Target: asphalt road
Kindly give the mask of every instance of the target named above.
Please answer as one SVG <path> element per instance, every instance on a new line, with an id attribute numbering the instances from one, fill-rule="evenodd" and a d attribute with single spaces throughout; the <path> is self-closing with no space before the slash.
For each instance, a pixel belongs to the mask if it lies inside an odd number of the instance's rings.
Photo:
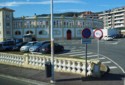
<path id="1" fill-rule="evenodd" d="M 123 39 L 115 39 L 112 41 L 108 41 L 100 40 L 99 47 L 100 45 L 99 50 L 100 48 L 99 52 L 100 51 L 99 55 L 100 53 L 100 60 L 105 64 L 111 68 L 111 72 L 110 70 L 111 73 L 120 74 L 124 74 L 125 72 L 125 51 L 124 53 L 125 47 L 125 38 L 121 38 Z M 85 45 L 80 43 L 82 42 L 79 40 L 72 40 L 70 41 L 58 42 L 63 45 L 64 45 L 65 49 L 65 52 L 60 55 L 68 55 L 70 57 L 76 57 L 83 58 L 85 55 Z M 97 54 L 97 40 L 93 39 L 91 44 L 88 44 L 88 59 L 96 59 L 98 55 Z"/>
<path id="2" fill-rule="evenodd" d="M 0 75 L 0 85 L 35 85 L 37 84 L 33 84 L 25 82 L 20 80 L 8 78 L 6 77 L 1 77 Z"/>
<path id="3" fill-rule="evenodd" d="M 123 71 L 121 72 L 117 72 L 120 73 L 125 73 L 125 60 L 124 62 L 125 58 L 125 51 L 124 53 L 125 47 L 125 42 L 124 44 L 125 40 L 124 38 L 122 39 L 116 39 L 112 41 L 105 41 L 101 40 L 100 43 L 100 54 L 101 54 L 109 58 L 113 61 L 114 61 L 115 64 L 117 64 L 118 68 Z M 95 40 L 94 43 L 90 44 L 89 49 L 90 50 L 94 52 L 96 52 L 98 51 L 94 49 L 96 48 L 97 50 L 97 44 Z"/>

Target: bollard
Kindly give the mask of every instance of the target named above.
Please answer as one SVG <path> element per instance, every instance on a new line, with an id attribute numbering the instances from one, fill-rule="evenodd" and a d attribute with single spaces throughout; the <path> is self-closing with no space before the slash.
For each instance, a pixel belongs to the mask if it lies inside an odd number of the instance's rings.
<path id="1" fill-rule="evenodd" d="M 45 62 L 45 67 L 46 77 L 51 77 L 51 62 Z"/>

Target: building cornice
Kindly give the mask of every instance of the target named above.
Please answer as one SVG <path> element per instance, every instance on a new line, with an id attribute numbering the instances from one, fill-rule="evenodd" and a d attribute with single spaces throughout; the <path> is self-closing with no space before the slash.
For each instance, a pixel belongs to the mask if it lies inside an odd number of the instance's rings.
<path id="1" fill-rule="evenodd" d="M 13 12 L 16 11 L 5 7 L 2 8 L 0 8 L 0 11 L 6 10 L 7 11 Z"/>

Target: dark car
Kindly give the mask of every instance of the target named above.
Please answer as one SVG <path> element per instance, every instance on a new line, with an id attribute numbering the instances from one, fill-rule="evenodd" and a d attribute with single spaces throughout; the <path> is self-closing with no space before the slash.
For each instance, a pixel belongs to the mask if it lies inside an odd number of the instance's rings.
<path id="1" fill-rule="evenodd" d="M 51 53 L 51 43 L 47 43 L 45 44 L 40 48 L 40 52 L 44 54 L 48 54 Z M 60 52 L 64 50 L 64 47 L 63 46 L 56 43 L 54 43 L 54 53 L 56 53 Z"/>
<path id="2" fill-rule="evenodd" d="M 19 43 L 12 47 L 14 48 L 11 50 L 15 51 L 19 51 L 21 47 L 22 46 L 26 44 L 28 42 L 21 42 L 23 43 Z"/>
<path id="3" fill-rule="evenodd" d="M 29 49 L 29 52 L 39 52 L 41 47 L 45 44 L 48 43 L 50 43 L 50 41 L 44 41 L 37 43 L 33 46 L 32 45 Z"/>
<path id="4" fill-rule="evenodd" d="M 13 48 L 14 45 L 15 47 L 15 42 L 13 41 L 3 41 L 5 42 L 0 42 L 0 51 L 6 51 L 14 49 Z"/>

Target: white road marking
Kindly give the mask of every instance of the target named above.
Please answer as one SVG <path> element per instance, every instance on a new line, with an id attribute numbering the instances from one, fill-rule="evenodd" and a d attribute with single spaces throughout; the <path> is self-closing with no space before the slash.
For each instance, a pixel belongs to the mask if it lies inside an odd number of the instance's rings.
<path id="1" fill-rule="evenodd" d="M 110 61 L 106 61 L 101 63 L 106 64 L 111 63 L 111 61 Z"/>
<path id="2" fill-rule="evenodd" d="M 74 54 L 72 55 L 68 55 L 71 56 L 78 56 L 82 55 L 85 56 L 85 54 Z M 88 54 L 92 54 L 91 51 L 90 53 L 86 53 Z"/>
<path id="3" fill-rule="evenodd" d="M 91 56 L 86 56 L 89 58 L 99 56 L 97 55 L 89 55 Z"/>
<path id="4" fill-rule="evenodd" d="M 77 51 L 81 52 L 79 51 L 84 51 L 82 49 L 80 50 L 73 50 L 75 49 L 71 50 L 71 52 Z"/>
<path id="5" fill-rule="evenodd" d="M 104 57 L 100 57 L 102 58 L 98 58 L 101 60 L 106 59 Z"/>
<path id="6" fill-rule="evenodd" d="M 103 56 L 112 62 L 118 67 L 120 68 L 123 73 L 125 73 L 125 71 L 121 66 L 111 59 L 101 54 L 99 55 Z"/>
<path id="7" fill-rule="evenodd" d="M 118 67 L 114 66 L 109 66 L 110 69 L 116 69 Z"/>
<path id="8" fill-rule="evenodd" d="M 81 53 L 79 54 L 84 53 L 86 52 L 84 51 L 80 51 L 82 52 L 73 52 L 60 54 L 60 55 L 71 54 L 71 55 L 74 54 L 74 55 L 78 53 Z"/>

